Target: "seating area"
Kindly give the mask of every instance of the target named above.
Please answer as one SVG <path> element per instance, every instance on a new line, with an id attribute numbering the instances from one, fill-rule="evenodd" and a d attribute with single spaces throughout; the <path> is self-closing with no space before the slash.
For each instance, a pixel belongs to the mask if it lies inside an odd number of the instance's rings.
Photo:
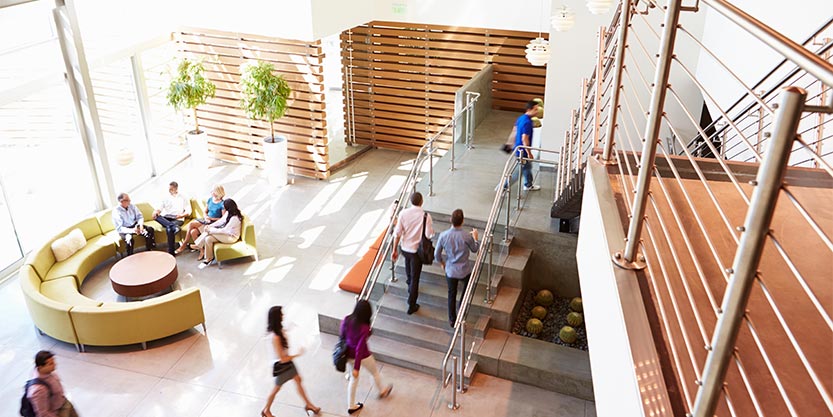
<path id="1" fill-rule="evenodd" d="M 205 317 L 199 288 L 175 289 L 170 293 L 136 302 L 101 302 L 82 295 L 80 289 L 88 274 L 99 265 L 116 256 L 124 256 L 125 244 L 114 229 L 111 210 L 107 209 L 82 220 L 56 235 L 30 254 L 19 273 L 20 283 L 28 310 L 36 327 L 43 333 L 62 341 L 74 344 L 79 351 L 84 351 L 84 345 L 113 346 L 140 343 L 146 348 L 146 342 L 169 336 L 202 324 L 205 330 Z M 242 257 L 257 257 L 254 224 L 246 218 L 239 242 L 232 243 L 217 243 L 213 249 L 218 263 Z M 152 219 L 153 207 L 147 203 L 138 203 L 137 206 L 147 220 L 145 224 L 156 229 L 156 243 L 165 243 L 167 239 L 164 227 Z M 84 244 L 72 253 L 61 253 L 61 239 L 79 235 L 78 230 L 83 234 Z M 192 213 L 186 219 L 186 224 L 203 211 L 199 201 L 191 200 Z M 138 237 L 137 245 L 144 245 L 143 238 Z M 56 258 L 56 253 L 65 258 Z"/>

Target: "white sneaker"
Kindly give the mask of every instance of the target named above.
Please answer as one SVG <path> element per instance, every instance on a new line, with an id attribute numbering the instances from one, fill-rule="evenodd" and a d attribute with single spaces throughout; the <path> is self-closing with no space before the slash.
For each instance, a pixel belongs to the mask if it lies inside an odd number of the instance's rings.
<path id="1" fill-rule="evenodd" d="M 198 265 L 198 269 L 202 270 L 209 266 L 209 262 L 203 261 Z"/>
<path id="2" fill-rule="evenodd" d="M 533 186 L 529 187 L 524 186 L 523 189 L 525 191 L 536 191 L 541 189 L 542 188 L 538 185 L 531 185 Z"/>

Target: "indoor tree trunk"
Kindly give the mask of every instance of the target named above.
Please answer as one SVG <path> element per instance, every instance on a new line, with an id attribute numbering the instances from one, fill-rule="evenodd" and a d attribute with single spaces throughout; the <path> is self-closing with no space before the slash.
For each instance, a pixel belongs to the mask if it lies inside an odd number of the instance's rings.
<path id="1" fill-rule="evenodd" d="M 200 129 L 198 120 L 197 115 L 197 109 L 195 108 L 193 108 L 193 115 L 194 119 L 195 129 L 194 133 L 197 134 L 201 133 L 200 132 Z"/>

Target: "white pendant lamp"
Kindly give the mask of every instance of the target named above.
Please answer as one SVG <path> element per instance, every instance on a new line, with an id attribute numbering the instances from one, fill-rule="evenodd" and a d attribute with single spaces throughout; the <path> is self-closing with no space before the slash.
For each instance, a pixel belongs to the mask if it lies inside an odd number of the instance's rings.
<path id="1" fill-rule="evenodd" d="M 562 5 L 561 7 L 555 14 L 551 19 L 552 25 L 555 30 L 559 32 L 564 32 L 570 30 L 575 24 L 575 15 L 566 5 Z"/>
<path id="2" fill-rule="evenodd" d="M 613 0 L 587 0 L 587 7 L 592 14 L 603 14 L 608 12 L 611 8 L 614 2 Z"/>
<path id="3" fill-rule="evenodd" d="M 550 55 L 549 42 L 541 37 L 539 37 L 530 41 L 526 48 L 526 59 L 534 66 L 542 66 L 546 65 L 549 59 Z"/>

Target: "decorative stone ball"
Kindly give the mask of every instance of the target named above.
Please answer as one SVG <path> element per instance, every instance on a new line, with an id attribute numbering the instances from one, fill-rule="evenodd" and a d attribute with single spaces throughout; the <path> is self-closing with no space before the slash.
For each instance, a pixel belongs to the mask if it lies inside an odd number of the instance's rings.
<path id="1" fill-rule="evenodd" d="M 547 307 L 553 304 L 554 300 L 554 296 L 552 292 L 548 290 L 544 289 L 538 292 L 534 298 L 536 303 L 542 306 Z"/>
<path id="2" fill-rule="evenodd" d="M 559 333 L 559 338 L 564 342 L 570 344 L 575 343 L 577 339 L 577 335 L 576 330 L 572 327 L 568 326 L 564 326 Z"/>
<path id="3" fill-rule="evenodd" d="M 532 309 L 531 314 L 534 318 L 536 318 L 540 320 L 542 320 L 546 317 L 547 313 L 547 309 L 541 306 L 537 306 Z"/>
<path id="4" fill-rule="evenodd" d="M 534 129 L 542 126 L 542 123 L 540 119 L 540 116 L 536 116 L 531 118 Z"/>
<path id="5" fill-rule="evenodd" d="M 536 335 L 543 331 L 543 324 L 539 319 L 535 318 L 532 318 L 527 321 L 526 328 L 528 332 Z"/>
<path id="6" fill-rule="evenodd" d="M 117 161 L 118 165 L 122 166 L 126 166 L 132 163 L 134 159 L 134 154 L 132 150 L 128 147 L 124 147 L 119 150 L 117 154 Z"/>
<path id="7" fill-rule="evenodd" d="M 576 312 L 583 312 L 583 308 L 582 301 L 581 297 L 574 297 L 570 302 L 570 309 Z"/>
<path id="8" fill-rule="evenodd" d="M 581 313 L 575 312 L 570 312 L 567 316 L 567 322 L 570 326 L 575 327 L 576 327 L 580 326 L 583 322 L 583 316 Z"/>

